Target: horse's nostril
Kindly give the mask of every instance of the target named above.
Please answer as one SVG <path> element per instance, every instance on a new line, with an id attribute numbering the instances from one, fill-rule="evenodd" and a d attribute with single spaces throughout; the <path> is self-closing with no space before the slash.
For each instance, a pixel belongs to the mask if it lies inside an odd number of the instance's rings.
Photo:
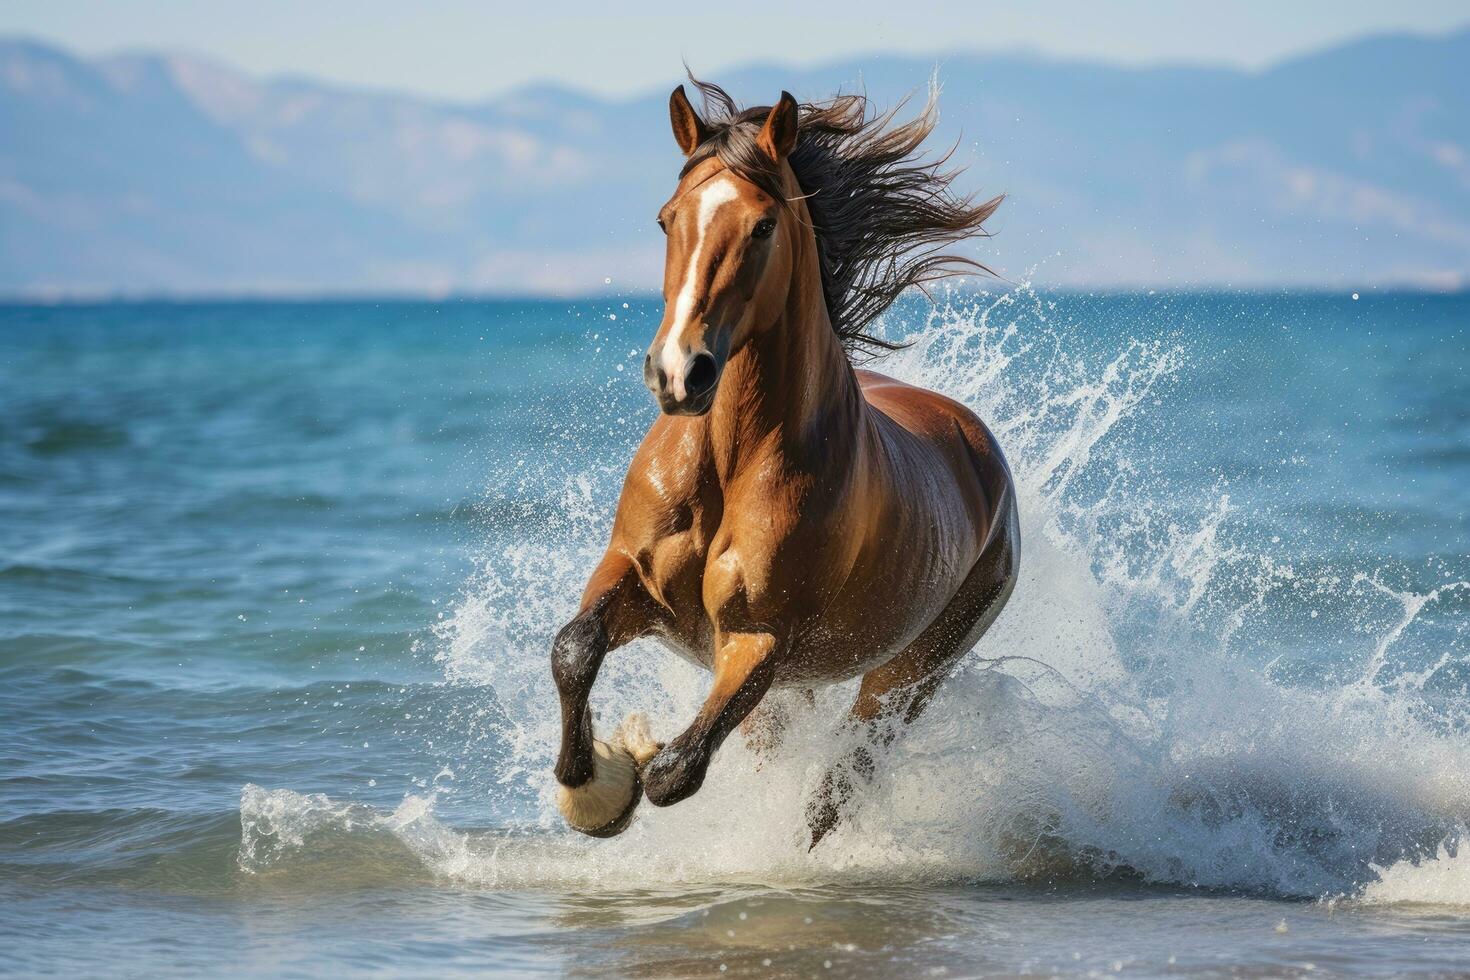
<path id="1" fill-rule="evenodd" d="M 717 370 L 714 357 L 708 353 L 700 353 L 693 358 L 686 371 L 685 386 L 686 395 L 691 398 L 699 397 L 707 393 L 713 386 L 716 380 Z"/>

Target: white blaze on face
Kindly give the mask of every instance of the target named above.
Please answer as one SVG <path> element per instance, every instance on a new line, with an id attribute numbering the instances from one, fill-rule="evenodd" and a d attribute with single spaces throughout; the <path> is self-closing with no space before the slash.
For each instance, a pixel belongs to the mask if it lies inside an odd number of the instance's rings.
<path id="1" fill-rule="evenodd" d="M 673 320 L 660 354 L 659 363 L 668 378 L 675 397 L 682 399 L 684 395 L 684 366 L 690 352 L 681 340 L 688 327 L 696 326 L 694 312 L 699 278 L 699 265 L 708 230 L 719 208 L 736 199 L 738 193 L 734 180 L 724 174 L 711 180 L 693 192 L 698 195 L 696 222 L 696 237 L 682 285 L 675 302 Z"/>

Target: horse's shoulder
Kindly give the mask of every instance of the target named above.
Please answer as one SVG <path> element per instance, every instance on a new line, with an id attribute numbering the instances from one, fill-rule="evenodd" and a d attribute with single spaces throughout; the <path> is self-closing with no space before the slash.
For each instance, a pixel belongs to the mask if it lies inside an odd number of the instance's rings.
<path id="1" fill-rule="evenodd" d="M 661 415 L 646 434 L 627 469 L 618 503 L 615 532 L 639 541 L 652 540 L 674 530 L 684 530 L 697 520 L 703 496 L 700 491 L 705 459 L 698 433 L 679 418 Z"/>

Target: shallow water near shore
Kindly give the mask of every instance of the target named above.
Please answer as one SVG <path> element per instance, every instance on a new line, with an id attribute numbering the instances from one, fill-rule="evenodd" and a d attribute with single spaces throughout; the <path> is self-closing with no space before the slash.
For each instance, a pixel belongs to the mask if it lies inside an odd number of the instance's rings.
<path id="1" fill-rule="evenodd" d="M 624 466 L 655 410 L 637 374 L 659 307 L 643 295 L 576 302 L 218 304 L 0 308 L 0 972 L 87 974 L 567 973 L 581 975 L 1446 974 L 1470 969 L 1470 297 L 1411 295 L 1044 294 L 1018 289 L 902 303 L 885 328 L 912 344 L 876 367 L 964 399 L 993 426 L 1015 469 L 1023 515 L 1023 576 L 1010 606 L 917 725 L 888 752 L 856 818 L 808 854 L 800 810 L 822 769 L 844 749 L 837 726 L 853 688 L 824 690 L 775 755 L 762 761 L 732 738 L 696 798 L 663 811 L 645 805 L 629 832 L 608 842 L 568 834 L 555 814 L 549 770 L 557 732 L 545 654 L 604 544 Z M 660 738 L 676 733 L 703 697 L 701 672 L 647 644 L 610 655 L 593 702 L 604 733 L 630 709 L 647 711 Z"/>

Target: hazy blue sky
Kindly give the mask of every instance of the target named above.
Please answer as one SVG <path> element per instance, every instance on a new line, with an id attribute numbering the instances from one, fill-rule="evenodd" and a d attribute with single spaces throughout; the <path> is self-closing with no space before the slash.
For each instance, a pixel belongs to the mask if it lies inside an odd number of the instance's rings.
<path id="1" fill-rule="evenodd" d="M 192 0 L 5 0 L 0 7 L 0 32 L 31 34 L 88 53 L 144 48 L 186 49 L 211 55 L 257 73 L 299 73 L 346 82 L 471 99 L 531 81 L 548 80 L 619 95 L 663 83 L 678 71 L 681 56 L 703 73 L 758 59 L 806 64 L 844 54 L 879 50 L 924 53 L 1025 48 L 1047 53 L 1129 63 L 1200 61 L 1252 66 L 1370 32 L 1397 30 L 1439 32 L 1470 22 L 1467 0 L 1234 0 L 1224 3 L 1067 0 L 1045 3 L 974 0 L 926 3 L 860 0 L 825 3 L 765 0 L 621 3 L 550 0 L 546 2 L 408 2 L 404 0 L 257 0 L 225 4 Z"/>

